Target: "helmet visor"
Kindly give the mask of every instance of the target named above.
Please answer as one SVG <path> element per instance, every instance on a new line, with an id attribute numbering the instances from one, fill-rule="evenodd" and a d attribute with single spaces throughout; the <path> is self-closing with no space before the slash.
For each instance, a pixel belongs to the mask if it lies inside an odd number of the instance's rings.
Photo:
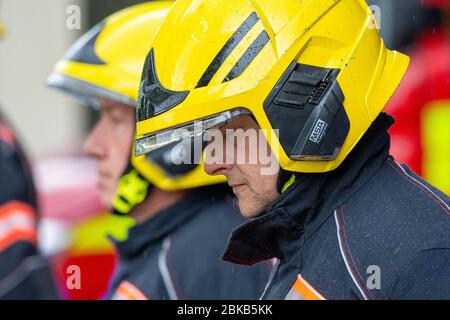
<path id="1" fill-rule="evenodd" d="M 166 146 L 189 139 L 194 139 L 204 135 L 209 130 L 221 127 L 234 118 L 241 115 L 250 115 L 251 112 L 243 108 L 239 108 L 227 111 L 202 119 L 197 120 L 183 125 L 159 132 L 146 135 L 136 138 L 135 149 L 135 156 L 141 156 L 149 153 Z"/>
<path id="2" fill-rule="evenodd" d="M 111 100 L 123 104 L 135 107 L 136 102 L 130 98 L 87 82 L 70 77 L 60 73 L 55 72 L 48 78 L 47 83 L 49 87 L 58 89 L 63 91 L 86 103 L 97 110 L 100 106 L 100 99 L 106 99 Z"/>

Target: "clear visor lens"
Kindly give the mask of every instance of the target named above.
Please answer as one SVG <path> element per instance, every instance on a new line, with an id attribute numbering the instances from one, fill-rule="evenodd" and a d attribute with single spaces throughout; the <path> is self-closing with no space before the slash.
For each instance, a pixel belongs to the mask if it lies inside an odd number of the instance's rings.
<path id="1" fill-rule="evenodd" d="M 215 128 L 219 128 L 223 126 L 232 119 L 238 116 L 251 114 L 248 110 L 241 108 L 221 113 L 207 118 L 197 120 L 178 127 L 159 132 L 146 135 L 136 139 L 135 150 L 135 156 L 141 156 L 176 142 L 180 142 L 186 139 L 192 139 L 203 135 L 208 130 Z"/>

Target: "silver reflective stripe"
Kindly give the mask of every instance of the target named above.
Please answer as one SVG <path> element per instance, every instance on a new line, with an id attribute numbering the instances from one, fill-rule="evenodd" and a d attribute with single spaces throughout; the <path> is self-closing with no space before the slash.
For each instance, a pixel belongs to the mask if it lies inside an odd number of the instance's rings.
<path id="1" fill-rule="evenodd" d="M 174 284 L 170 274 L 169 269 L 167 263 L 167 258 L 171 245 L 171 241 L 169 237 L 163 241 L 162 249 L 159 255 L 158 264 L 160 273 L 161 273 L 164 283 L 169 294 L 170 299 L 173 300 L 179 300 L 179 298 L 176 292 Z"/>
<path id="2" fill-rule="evenodd" d="M 0 230 L 0 240 L 7 237 L 11 232 L 15 232 L 21 230 L 31 230 L 31 231 L 35 230 L 35 224 L 33 219 L 28 216 L 23 214 L 19 210 L 17 212 L 10 216 L 5 219 L 1 219 Z"/>
<path id="3" fill-rule="evenodd" d="M 420 181 L 418 180 L 414 177 L 409 174 L 398 162 L 394 161 L 394 164 L 401 169 L 404 174 L 408 177 L 413 180 L 424 188 L 430 193 L 432 194 L 436 201 L 443 205 L 448 211 L 449 215 L 450 213 L 450 207 L 435 193 L 428 187 Z"/>
<path id="4" fill-rule="evenodd" d="M 293 288 L 292 287 L 285 299 L 286 300 L 305 300 L 303 296 L 302 296 Z"/>
<path id="5" fill-rule="evenodd" d="M 9 293 L 17 287 L 22 284 L 24 280 L 31 275 L 34 271 L 48 267 L 47 266 L 47 262 L 40 256 L 36 255 L 25 258 L 17 268 L 10 274 L 0 282 L 0 299 Z"/>
<path id="6" fill-rule="evenodd" d="M 337 214 L 337 210 L 335 210 L 334 214 L 337 230 L 337 236 L 339 244 L 340 251 L 346 267 L 348 272 L 351 277 L 352 280 L 365 300 L 369 300 L 364 292 L 364 291 L 359 285 L 354 276 L 352 272 L 348 261 L 344 252 L 344 250 L 340 233 L 340 226 Z"/>
<path id="7" fill-rule="evenodd" d="M 297 278 L 288 294 L 284 300 L 326 300 L 310 283 L 303 278 L 301 274 L 298 274 Z"/>
<path id="8" fill-rule="evenodd" d="M 279 261 L 277 258 L 273 258 L 272 260 L 271 258 L 272 270 L 272 271 L 269 278 L 265 288 L 259 300 L 261 300 L 267 295 L 269 288 L 271 285 L 274 277 L 277 271 L 278 265 L 279 265 Z"/>

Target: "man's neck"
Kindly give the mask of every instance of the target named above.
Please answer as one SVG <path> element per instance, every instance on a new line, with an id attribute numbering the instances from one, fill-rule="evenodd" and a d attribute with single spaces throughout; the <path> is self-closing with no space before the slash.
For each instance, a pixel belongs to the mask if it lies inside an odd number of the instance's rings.
<path id="1" fill-rule="evenodd" d="M 136 220 L 137 224 L 141 224 L 147 221 L 156 215 L 163 210 L 174 205 L 184 199 L 188 194 L 190 190 L 172 191 L 165 191 L 154 187 L 151 191 L 149 195 L 143 203 L 135 207 L 129 215 Z"/>

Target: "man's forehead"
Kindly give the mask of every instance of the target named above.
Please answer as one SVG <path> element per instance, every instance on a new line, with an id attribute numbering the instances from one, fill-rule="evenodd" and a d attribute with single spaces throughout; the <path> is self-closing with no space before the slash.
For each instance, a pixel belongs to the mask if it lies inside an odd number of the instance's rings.
<path id="1" fill-rule="evenodd" d="M 128 112 L 128 111 L 133 112 L 134 112 L 134 110 L 131 106 L 105 98 L 101 98 L 103 99 L 100 99 L 100 106 L 102 111 L 107 112 L 121 111 Z"/>

